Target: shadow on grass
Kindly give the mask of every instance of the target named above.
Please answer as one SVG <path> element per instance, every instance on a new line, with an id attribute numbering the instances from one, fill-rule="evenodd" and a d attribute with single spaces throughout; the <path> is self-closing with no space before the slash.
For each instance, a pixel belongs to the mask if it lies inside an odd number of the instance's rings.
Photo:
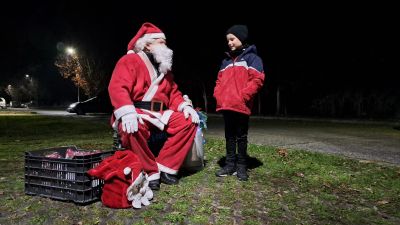
<path id="1" fill-rule="evenodd" d="M 261 161 L 254 157 L 248 156 L 247 157 L 247 169 L 253 169 L 261 166 L 264 164 Z M 218 163 L 220 167 L 224 167 L 226 164 L 226 158 L 225 156 L 220 159 L 219 159 L 217 163 Z"/>
<path id="2" fill-rule="evenodd" d="M 201 171 L 202 170 L 207 167 L 208 161 L 209 160 L 204 160 L 203 163 L 204 163 L 203 166 L 200 166 L 188 168 L 182 168 L 180 169 L 177 177 L 180 179 L 180 178 L 190 176 L 196 173 Z"/>

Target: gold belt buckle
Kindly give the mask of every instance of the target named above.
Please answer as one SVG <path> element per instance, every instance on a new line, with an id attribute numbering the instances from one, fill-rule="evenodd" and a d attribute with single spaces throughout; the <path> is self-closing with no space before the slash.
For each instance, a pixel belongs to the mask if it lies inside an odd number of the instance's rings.
<path id="1" fill-rule="evenodd" d="M 164 112 L 163 111 L 163 102 L 161 101 L 153 100 L 155 101 L 151 101 L 151 105 L 150 110 L 153 111 L 157 112 L 159 111 L 154 110 L 154 103 L 160 103 L 160 107 L 159 112 Z"/>

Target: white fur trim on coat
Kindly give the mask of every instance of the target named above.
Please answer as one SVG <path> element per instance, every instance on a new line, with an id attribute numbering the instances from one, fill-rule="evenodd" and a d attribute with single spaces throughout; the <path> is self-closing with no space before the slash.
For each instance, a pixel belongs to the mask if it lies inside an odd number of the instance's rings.
<path id="1" fill-rule="evenodd" d="M 178 107 L 178 111 L 181 112 L 182 112 L 185 106 L 191 106 L 191 107 L 193 106 L 189 103 L 185 101 L 181 103 Z"/>
<path id="2" fill-rule="evenodd" d="M 118 120 L 123 116 L 130 113 L 136 113 L 136 111 L 134 106 L 133 104 L 131 105 L 125 105 L 121 107 L 114 111 L 114 113 L 116 120 Z"/>
<path id="3" fill-rule="evenodd" d="M 156 70 L 145 53 L 142 51 L 138 53 L 138 54 L 145 64 L 150 76 L 151 82 L 151 84 L 149 88 L 146 92 L 142 100 L 143 101 L 151 101 L 156 93 L 157 92 L 159 83 L 163 80 L 164 76 L 164 75 L 162 72 L 157 78 L 157 74 Z"/>
<path id="4" fill-rule="evenodd" d="M 167 125 L 170 117 L 172 115 L 173 111 L 171 110 L 167 110 L 163 112 L 163 114 L 156 112 L 155 112 L 148 110 L 143 109 L 141 110 L 145 112 L 149 114 L 140 114 L 143 117 L 141 118 L 148 121 L 157 127 L 161 130 L 163 130 L 165 125 Z M 150 114 L 155 117 L 151 117 L 150 115 L 147 115 Z"/>
<path id="5" fill-rule="evenodd" d="M 159 171 L 174 175 L 178 173 L 178 171 L 176 170 L 174 170 L 163 165 L 159 163 L 157 163 L 159 170 Z"/>
<path id="6" fill-rule="evenodd" d="M 164 33 L 148 33 L 144 35 L 142 35 L 144 36 L 140 38 L 149 39 L 157 39 L 159 38 L 166 39 L 166 37 Z"/>
<path id="7" fill-rule="evenodd" d="M 160 172 L 156 173 L 155 173 L 150 176 L 148 176 L 148 181 L 156 180 L 160 179 Z"/>
<path id="8" fill-rule="evenodd" d="M 147 114 L 140 114 L 142 119 L 147 121 L 149 122 L 161 130 L 164 130 L 165 123 L 164 125 L 159 118 L 154 118 Z"/>

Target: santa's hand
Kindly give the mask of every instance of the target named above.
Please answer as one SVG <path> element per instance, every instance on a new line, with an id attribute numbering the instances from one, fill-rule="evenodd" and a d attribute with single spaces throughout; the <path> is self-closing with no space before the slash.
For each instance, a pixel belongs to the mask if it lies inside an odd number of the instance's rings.
<path id="1" fill-rule="evenodd" d="M 135 112 L 136 113 L 130 113 L 122 116 L 121 118 L 122 130 L 127 133 L 133 133 L 138 131 L 138 119 L 141 124 L 145 124 L 144 123 L 140 115 Z"/>
<path id="2" fill-rule="evenodd" d="M 193 123 L 198 124 L 200 121 L 199 117 L 196 111 L 190 106 L 186 106 L 183 108 L 183 112 L 186 119 L 190 116 L 189 115 L 191 116 L 192 120 Z"/>

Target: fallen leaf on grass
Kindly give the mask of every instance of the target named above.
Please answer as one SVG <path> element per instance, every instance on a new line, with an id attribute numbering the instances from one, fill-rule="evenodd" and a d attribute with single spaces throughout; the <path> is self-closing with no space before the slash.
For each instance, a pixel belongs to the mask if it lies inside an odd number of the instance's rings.
<path id="1" fill-rule="evenodd" d="M 372 161 L 368 160 L 359 160 L 360 163 L 364 163 L 369 164 L 367 163 L 372 163 Z"/>
<path id="2" fill-rule="evenodd" d="M 386 200 L 383 200 L 379 201 L 375 204 L 379 206 L 380 205 L 388 204 L 390 202 Z"/>
<path id="3" fill-rule="evenodd" d="M 297 172 L 296 175 L 298 177 L 304 178 L 305 176 L 303 173 L 299 172 Z"/>
<path id="4" fill-rule="evenodd" d="M 360 192 L 360 190 L 353 188 L 349 187 L 348 190 L 356 192 Z"/>
<path id="5" fill-rule="evenodd" d="M 231 208 L 232 207 L 218 206 L 215 208 L 222 210 L 230 210 Z"/>
<path id="6" fill-rule="evenodd" d="M 146 224 L 150 224 L 151 222 L 151 218 L 149 217 L 144 217 L 144 221 Z"/>
<path id="7" fill-rule="evenodd" d="M 287 157 L 288 155 L 288 151 L 285 149 L 277 149 L 278 154 L 282 157 Z"/>
<path id="8" fill-rule="evenodd" d="M 289 212 L 290 212 L 289 207 L 286 205 L 281 205 L 281 207 L 284 211 Z"/>
<path id="9" fill-rule="evenodd" d="M 324 186 L 328 188 L 331 188 L 331 185 L 328 183 L 324 182 L 323 185 Z"/>
<path id="10" fill-rule="evenodd" d="M 367 190 L 371 193 L 373 193 L 373 190 L 370 188 L 364 188 Z"/>

